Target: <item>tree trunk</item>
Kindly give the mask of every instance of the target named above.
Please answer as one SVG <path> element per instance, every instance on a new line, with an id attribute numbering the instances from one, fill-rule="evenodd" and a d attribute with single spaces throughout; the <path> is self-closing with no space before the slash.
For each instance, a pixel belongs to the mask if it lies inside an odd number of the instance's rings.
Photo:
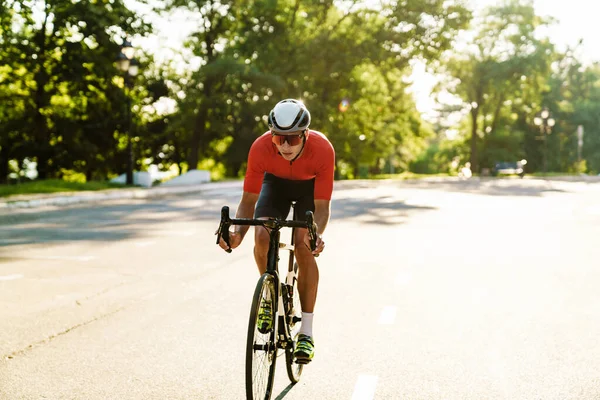
<path id="1" fill-rule="evenodd" d="M 214 78 L 206 77 L 203 88 L 203 98 L 200 103 L 191 140 L 189 153 L 187 158 L 188 160 L 188 170 L 196 170 L 199 159 L 199 155 L 201 143 L 206 134 L 206 124 L 214 82 Z M 211 64 L 217 59 L 218 55 L 215 51 L 214 47 L 218 39 L 224 19 L 219 17 L 219 13 L 212 7 L 204 20 L 211 23 L 208 27 L 205 23 L 206 32 L 204 41 L 206 46 L 206 57 L 207 65 Z"/>
<path id="2" fill-rule="evenodd" d="M 475 106 L 471 106 L 472 131 L 471 134 L 471 148 L 470 165 L 471 171 L 475 173 L 479 172 L 479 166 L 477 150 L 477 146 L 478 118 L 479 110 L 482 110 L 484 106 L 483 89 L 481 81 L 474 93 L 475 102 Z"/>
<path id="3" fill-rule="evenodd" d="M 181 176 L 183 172 L 182 171 L 182 164 L 183 160 L 182 159 L 181 154 L 179 151 L 180 146 L 177 144 L 175 146 L 175 151 L 173 156 L 173 160 L 176 165 L 177 165 L 178 169 L 178 175 Z"/>
<path id="4" fill-rule="evenodd" d="M 477 158 L 477 127 L 478 107 L 471 109 L 472 128 L 471 135 L 471 152 L 470 156 L 471 170 L 474 171 L 478 171 Z"/>
<path id="5" fill-rule="evenodd" d="M 0 183 L 3 184 L 8 182 L 9 167 L 9 163 L 8 152 L 5 146 L 1 146 L 3 147 L 0 147 Z"/>
<path id="6" fill-rule="evenodd" d="M 48 164 L 50 158 L 48 154 L 49 152 L 47 148 L 48 147 L 47 142 L 42 138 L 38 145 L 37 154 L 37 165 L 38 179 L 44 180 L 49 178 L 49 171 Z M 38 138 L 46 137 L 45 130 L 43 126 L 38 126 L 35 128 Z M 36 126 L 38 123 L 36 120 Z"/>
<path id="7" fill-rule="evenodd" d="M 199 159 L 200 143 L 201 139 L 204 134 L 205 130 L 205 123 L 206 119 L 205 110 L 203 106 L 199 111 L 195 122 L 195 126 L 192 135 L 188 157 L 188 170 L 193 170 L 197 169 Z"/>
<path id="8" fill-rule="evenodd" d="M 496 130 L 497 124 L 499 118 L 500 112 L 504 103 L 505 96 L 505 92 L 503 92 L 503 93 L 500 97 L 499 101 L 496 106 L 492 123 L 490 133 L 492 133 Z"/>
<path id="9" fill-rule="evenodd" d="M 188 169 L 193 170 L 197 169 L 197 165 L 199 161 L 200 148 L 206 136 L 206 123 L 210 106 L 210 100 L 212 93 L 212 88 L 214 83 L 211 79 L 207 79 L 204 86 L 204 98 L 200 105 L 195 122 L 195 125 L 190 144 L 190 151 L 188 155 Z"/>
<path id="10" fill-rule="evenodd" d="M 34 134 L 36 138 L 37 146 L 36 157 L 37 155 L 37 163 L 38 179 L 47 179 L 49 171 L 50 149 L 50 136 L 47 122 L 41 110 L 48 105 L 48 95 L 44 89 L 49 79 L 45 64 L 46 38 L 46 26 L 48 21 L 49 13 L 47 10 L 41 29 L 37 32 L 37 44 L 39 49 L 38 68 L 35 74 L 36 90 L 34 96 L 35 107 L 34 120 Z"/>
<path id="11" fill-rule="evenodd" d="M 242 164 L 242 162 L 241 162 L 237 160 L 230 162 L 230 167 L 231 165 L 229 172 L 230 172 L 232 176 L 237 177 L 239 174 Z"/>

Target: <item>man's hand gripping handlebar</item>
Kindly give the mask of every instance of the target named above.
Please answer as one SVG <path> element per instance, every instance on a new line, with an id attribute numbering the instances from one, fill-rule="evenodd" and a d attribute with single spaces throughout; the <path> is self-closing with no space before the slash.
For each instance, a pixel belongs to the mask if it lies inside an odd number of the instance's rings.
<path id="1" fill-rule="evenodd" d="M 231 219 L 229 213 L 229 206 L 223 206 L 221 212 L 221 219 L 218 230 L 216 232 L 217 237 L 216 244 L 220 243 L 221 237 L 228 246 L 226 250 L 229 254 L 232 251 L 230 241 L 230 233 L 229 229 L 231 225 L 261 225 L 270 228 L 278 229 L 285 227 L 307 228 L 309 233 L 311 250 L 312 251 L 316 250 L 317 234 L 317 226 L 314 221 L 314 217 L 311 211 L 306 211 L 306 221 L 289 221 L 277 219 L 273 220 L 249 219 Z"/>

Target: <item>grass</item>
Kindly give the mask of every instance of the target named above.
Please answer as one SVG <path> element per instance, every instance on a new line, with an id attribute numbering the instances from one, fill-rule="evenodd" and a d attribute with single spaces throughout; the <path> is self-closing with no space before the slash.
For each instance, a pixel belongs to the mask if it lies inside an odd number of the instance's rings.
<path id="1" fill-rule="evenodd" d="M 63 192 L 92 191 L 128 187 L 124 185 L 106 182 L 95 182 L 95 181 L 83 183 L 75 182 L 69 182 L 62 180 L 41 180 L 9 185 L 0 185 L 0 197 L 4 197 L 16 195 L 52 193 Z"/>
<path id="2" fill-rule="evenodd" d="M 580 173 L 576 173 L 558 172 L 546 172 L 548 173 L 540 172 L 536 172 L 532 173 L 527 173 L 526 176 L 544 177 L 545 176 L 551 177 L 568 176 L 580 176 Z"/>
<path id="3" fill-rule="evenodd" d="M 435 177 L 449 177 L 450 175 L 446 173 L 430 174 L 420 174 L 409 172 L 404 172 L 397 174 L 383 174 L 373 175 L 366 179 L 399 179 L 401 180 L 412 179 L 428 178 Z"/>

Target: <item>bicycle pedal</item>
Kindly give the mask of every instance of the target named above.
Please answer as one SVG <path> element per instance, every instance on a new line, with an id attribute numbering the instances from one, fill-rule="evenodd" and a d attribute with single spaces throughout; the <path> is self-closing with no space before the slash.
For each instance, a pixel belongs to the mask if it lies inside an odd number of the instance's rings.
<path id="1" fill-rule="evenodd" d="M 295 361 L 297 364 L 304 365 L 308 364 L 312 361 L 308 359 L 297 359 Z"/>

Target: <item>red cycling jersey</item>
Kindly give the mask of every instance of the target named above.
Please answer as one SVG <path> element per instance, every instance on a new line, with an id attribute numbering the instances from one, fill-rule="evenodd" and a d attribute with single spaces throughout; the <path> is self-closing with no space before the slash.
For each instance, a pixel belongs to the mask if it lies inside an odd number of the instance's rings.
<path id="1" fill-rule="evenodd" d="M 272 174 L 282 179 L 295 180 L 307 180 L 315 178 L 314 193 L 314 199 L 330 200 L 332 195 L 334 177 L 335 155 L 333 147 L 329 140 L 321 132 L 309 130 L 303 151 L 299 157 L 293 162 L 284 159 L 279 153 L 276 146 L 272 142 L 270 130 L 257 138 L 252 145 L 249 152 L 247 169 L 244 182 L 244 191 L 256 194 L 260 193 L 265 172 Z"/>

